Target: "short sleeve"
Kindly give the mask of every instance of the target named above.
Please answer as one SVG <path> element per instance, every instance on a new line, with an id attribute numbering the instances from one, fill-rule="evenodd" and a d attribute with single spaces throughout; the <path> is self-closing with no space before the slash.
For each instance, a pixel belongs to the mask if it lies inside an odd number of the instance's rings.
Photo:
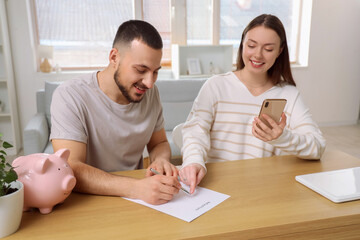
<path id="1" fill-rule="evenodd" d="M 154 104 L 156 104 L 157 108 L 155 109 L 159 109 L 158 112 L 157 120 L 154 131 L 155 132 L 159 131 L 164 128 L 165 123 L 163 115 L 163 109 L 161 103 L 158 89 L 156 85 L 154 87 Z"/>
<path id="2" fill-rule="evenodd" d="M 55 139 L 60 139 L 73 140 L 81 142 L 87 143 L 87 133 L 84 122 L 85 120 L 83 108 L 86 105 L 82 104 L 81 98 L 62 84 L 55 90 L 53 94 L 52 99 L 50 110 L 51 114 L 51 129 L 50 140 Z"/>

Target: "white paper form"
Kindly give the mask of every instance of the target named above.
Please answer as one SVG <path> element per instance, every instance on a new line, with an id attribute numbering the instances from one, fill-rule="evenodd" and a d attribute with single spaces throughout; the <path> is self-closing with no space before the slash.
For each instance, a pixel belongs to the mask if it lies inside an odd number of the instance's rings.
<path id="1" fill-rule="evenodd" d="M 197 187 L 195 193 L 191 195 L 189 195 L 180 190 L 178 194 L 169 202 L 161 205 L 155 205 L 149 204 L 141 200 L 135 199 L 123 198 L 125 199 L 154 209 L 185 221 L 190 222 L 198 217 L 216 206 L 231 196 L 200 187 Z M 187 190 L 189 190 L 189 187 L 181 183 L 183 187 Z"/>

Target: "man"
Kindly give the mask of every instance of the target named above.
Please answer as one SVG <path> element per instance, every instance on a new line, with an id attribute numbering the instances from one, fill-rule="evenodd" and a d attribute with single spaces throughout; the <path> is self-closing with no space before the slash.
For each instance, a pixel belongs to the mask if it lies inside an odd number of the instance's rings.
<path id="1" fill-rule="evenodd" d="M 152 204 L 160 204 L 168 202 L 179 191 L 180 185 L 177 179 L 178 170 L 169 161 L 171 153 L 164 129 L 164 122 L 158 90 L 154 86 L 160 66 L 163 45 L 160 35 L 154 27 L 143 21 L 131 20 L 122 24 L 118 30 L 109 55 L 109 64 L 104 70 L 65 82 L 54 91 L 51 107 L 52 124 L 50 137 L 55 152 L 62 148 L 70 149 L 69 163 L 73 170 L 77 181 L 75 191 L 93 194 L 121 196 L 140 199 Z M 146 145 L 148 150 L 151 164 L 146 173 L 147 177 L 140 180 L 111 174 L 110 171 L 131 170 L 142 166 L 142 152 Z M 163 174 L 152 176 L 150 166 Z"/>

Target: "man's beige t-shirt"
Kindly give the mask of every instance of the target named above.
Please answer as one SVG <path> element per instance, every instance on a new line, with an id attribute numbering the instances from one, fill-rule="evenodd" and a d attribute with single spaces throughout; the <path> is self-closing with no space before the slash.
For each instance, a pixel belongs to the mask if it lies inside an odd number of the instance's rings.
<path id="1" fill-rule="evenodd" d="M 111 100 L 99 87 L 97 79 L 97 72 L 63 82 L 54 92 L 51 105 L 51 129 L 50 140 L 55 139 L 62 139 L 78 141 L 87 144 L 87 150 L 86 163 L 97 168 L 107 171 L 116 171 L 137 169 L 141 167 L 143 150 L 149 141 L 153 133 L 160 130 L 164 127 L 164 121 L 162 113 L 162 108 L 157 87 L 148 90 L 140 103 L 131 103 L 127 105 L 121 105 Z"/>

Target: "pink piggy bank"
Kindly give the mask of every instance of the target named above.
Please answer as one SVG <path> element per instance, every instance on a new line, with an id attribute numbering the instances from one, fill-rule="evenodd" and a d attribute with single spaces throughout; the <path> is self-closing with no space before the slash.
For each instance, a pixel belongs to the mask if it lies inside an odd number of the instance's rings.
<path id="1" fill-rule="evenodd" d="M 63 202 L 70 194 L 76 183 L 76 180 L 72 170 L 68 164 L 67 160 L 70 154 L 70 150 L 66 149 L 59 149 L 56 153 L 52 154 L 38 153 L 19 157 L 14 160 L 12 165 L 17 173 L 20 181 L 24 184 L 24 211 L 28 211 L 31 207 L 38 208 L 42 214 L 46 214 L 50 213 L 55 205 Z"/>

